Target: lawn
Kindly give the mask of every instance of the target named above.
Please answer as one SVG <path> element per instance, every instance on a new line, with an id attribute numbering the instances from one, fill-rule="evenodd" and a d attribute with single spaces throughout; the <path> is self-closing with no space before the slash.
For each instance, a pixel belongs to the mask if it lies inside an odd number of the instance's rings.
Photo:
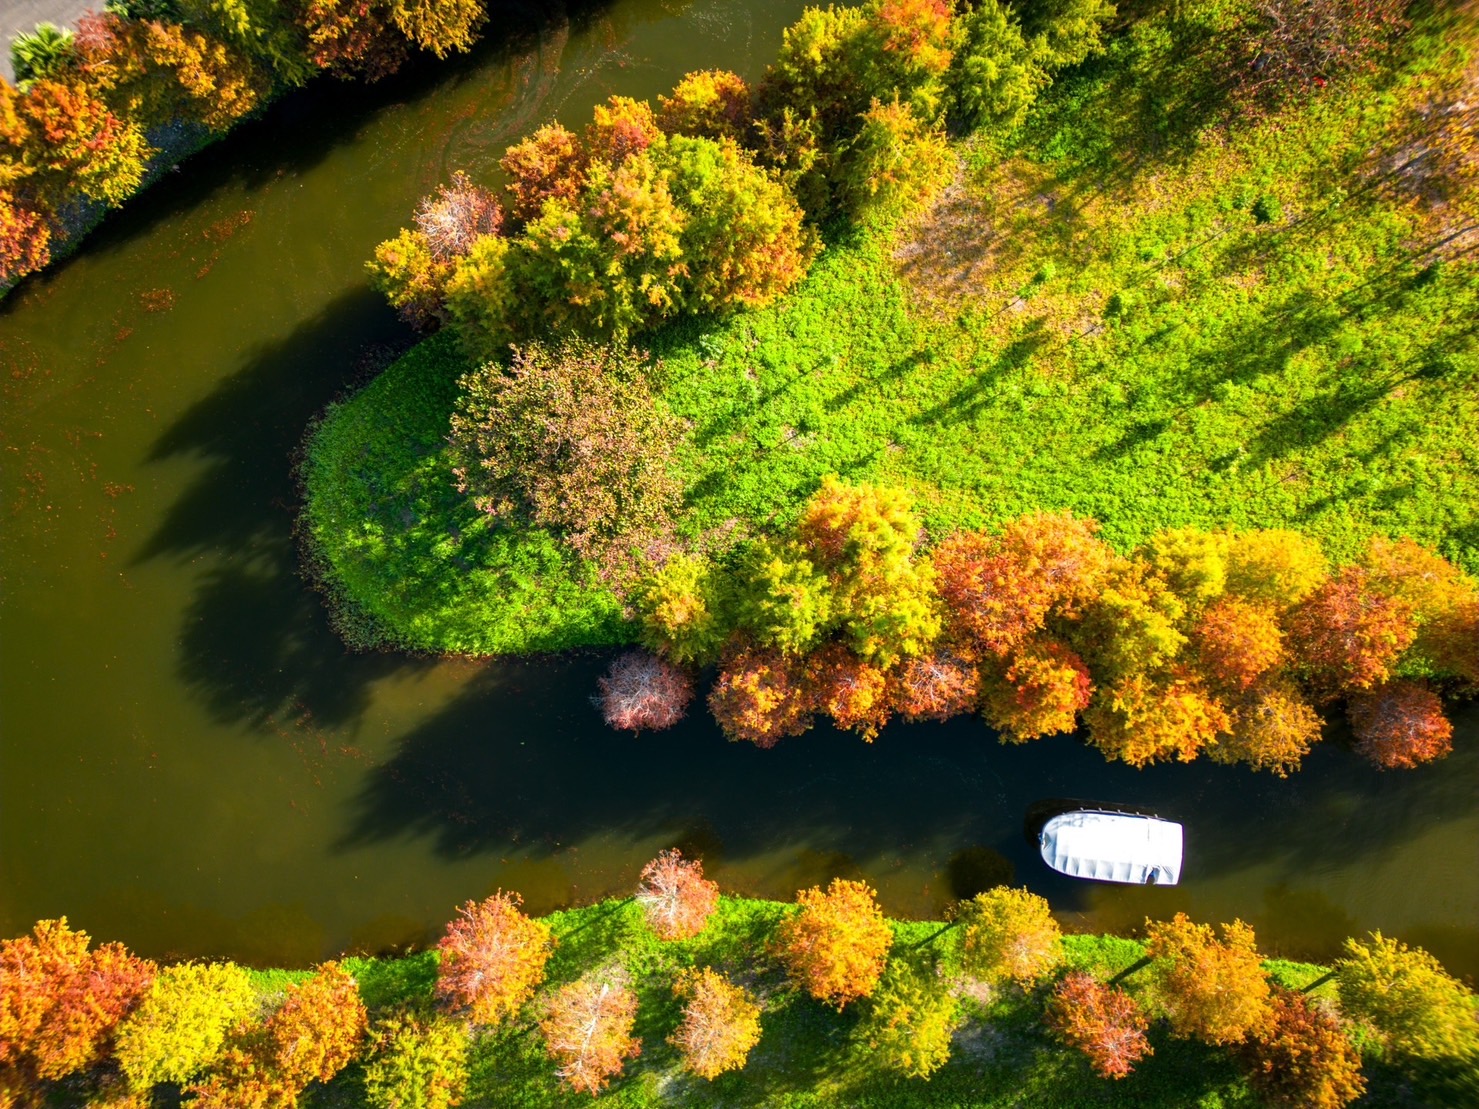
<path id="1" fill-rule="evenodd" d="M 1161 527 L 1292 528 L 1317 536 L 1336 560 L 1352 557 L 1372 534 L 1410 535 L 1479 573 L 1479 279 L 1459 200 L 1443 198 L 1417 135 L 1476 82 L 1474 29 L 1454 13 L 1427 14 L 1375 70 L 1258 117 L 1234 115 L 1156 20 L 1145 20 L 1050 89 L 1018 132 L 1004 140 L 961 138 L 959 179 L 929 212 L 907 224 L 834 230 L 806 282 L 781 304 L 722 320 L 690 321 L 638 339 L 658 359 L 661 396 L 693 429 L 685 470 L 690 531 L 726 526 L 753 532 L 787 521 L 827 473 L 910 488 L 933 537 L 960 526 L 982 527 L 1039 507 L 1094 516 L 1113 545 L 1127 550 Z M 434 337 L 328 415 L 311 440 L 305 472 L 307 535 L 351 641 L 480 654 L 536 652 L 629 639 L 617 598 L 544 532 L 482 520 L 453 490 L 442 445 L 462 363 L 450 338 Z"/>

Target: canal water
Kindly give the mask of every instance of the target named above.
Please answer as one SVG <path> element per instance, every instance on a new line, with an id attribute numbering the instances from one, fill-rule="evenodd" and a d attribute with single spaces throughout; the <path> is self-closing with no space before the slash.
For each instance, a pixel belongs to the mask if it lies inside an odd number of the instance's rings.
<path id="1" fill-rule="evenodd" d="M 702 712 L 667 734 L 634 738 L 605 730 L 589 700 L 603 655 L 485 663 L 346 653 L 297 574 L 292 466 L 305 426 L 328 401 L 374 372 L 413 338 L 365 287 L 362 259 L 405 222 L 417 199 L 456 169 L 487 175 L 505 146 L 552 117 L 576 126 L 610 93 L 652 97 L 689 69 L 720 66 L 756 76 L 803 0 L 635 0 L 504 29 L 471 58 L 426 67 L 374 89 L 323 83 L 282 103 L 117 214 L 73 259 L 0 304 L 0 510 L 0 935 L 53 915 L 154 956 L 229 955 L 255 963 L 303 964 L 346 949 L 381 951 L 424 941 L 463 899 L 514 888 L 536 912 L 630 890 L 642 863 L 668 844 L 697 852 L 727 889 L 782 898 L 833 875 L 866 876 L 895 915 L 936 915 L 951 898 L 1006 880 L 1043 892 L 1073 929 L 1124 929 L 1183 908 L 1201 919 L 1249 919 L 1269 951 L 1326 958 L 1343 936 L 1375 927 L 1428 947 L 1458 973 L 1479 974 L 1479 711 L 1462 710 L 1452 759 L 1411 773 L 1377 773 L 1333 737 L 1287 782 L 1209 763 L 1131 771 L 1065 737 L 1005 748 L 978 722 L 889 727 L 874 745 L 821 729 L 768 751 L 726 743 Z M 1062 796 L 1148 804 L 1188 826 L 1184 885 L 1130 890 L 1060 879 L 1040 864 L 1022 829 L 1030 805 Z"/>

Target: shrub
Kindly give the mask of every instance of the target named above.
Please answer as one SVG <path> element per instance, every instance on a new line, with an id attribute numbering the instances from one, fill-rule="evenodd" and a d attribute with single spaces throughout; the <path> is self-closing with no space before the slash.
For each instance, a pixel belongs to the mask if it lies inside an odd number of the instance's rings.
<path id="1" fill-rule="evenodd" d="M 703 878 L 702 862 L 695 860 L 685 860 L 677 849 L 669 849 L 643 867 L 636 898 L 649 924 L 662 940 L 671 941 L 688 939 L 700 933 L 717 906 L 719 895 L 717 883 Z"/>
<path id="2" fill-rule="evenodd" d="M 623 970 L 592 973 L 559 989 L 551 999 L 539 1024 L 549 1056 L 559 1062 L 557 1073 L 573 1091 L 597 1095 L 622 1068 L 626 1059 L 638 1056 L 641 1042 L 632 1036 L 638 1000 Z"/>
<path id="3" fill-rule="evenodd" d="M 144 995 L 137 1009 L 118 1026 L 116 1057 L 133 1090 L 142 1094 L 162 1082 L 184 1085 L 215 1060 L 225 1046 L 228 1032 L 254 1013 L 258 999 L 247 973 L 233 964 L 184 964 L 164 968 Z"/>
<path id="4" fill-rule="evenodd" d="M 1356 750 L 1382 768 L 1409 768 L 1444 757 L 1451 752 L 1452 725 L 1445 715 L 1440 699 L 1422 683 L 1399 679 L 1386 682 L 1370 690 L 1352 694 L 1347 703 L 1347 712 L 1356 740 Z"/>
<path id="5" fill-rule="evenodd" d="M 1064 1042 L 1084 1053 L 1095 1071 L 1104 1078 L 1119 1079 L 1126 1077 L 1140 1060 L 1154 1053 L 1145 1034 L 1150 1022 L 1136 1002 L 1121 990 L 1105 985 L 1086 972 L 1076 971 L 1064 977 L 1055 987 L 1046 1007 L 1045 1018 L 1048 1025 Z"/>
<path id="6" fill-rule="evenodd" d="M 742 1069 L 751 1049 L 759 1042 L 761 1008 L 750 994 L 710 968 L 699 970 L 691 968 L 680 973 L 674 988 L 675 995 L 685 1001 L 682 1021 L 669 1040 L 682 1053 L 684 1066 L 701 1077 L 711 1080 L 726 1071 Z"/>
<path id="7" fill-rule="evenodd" d="M 1371 933 L 1367 940 L 1346 939 L 1343 958 L 1336 962 L 1335 970 L 1342 1006 L 1347 1014 L 1372 1026 L 1385 1044 L 1398 1055 L 1421 1059 L 1465 1056 L 1479 1049 L 1479 1031 L 1473 994 L 1444 970 L 1439 962 L 1426 951 L 1383 936 L 1379 931 Z"/>
<path id="8" fill-rule="evenodd" d="M 479 902 L 468 901 L 458 909 L 458 917 L 449 923 L 438 947 L 440 963 L 436 987 L 437 998 L 456 1012 L 464 1012 L 479 1024 L 495 1025 L 512 1016 L 529 999 L 543 980 L 552 945 L 550 926 L 543 922 L 526 917 L 520 910 L 521 899 L 518 894 L 499 892 Z"/>
<path id="9" fill-rule="evenodd" d="M 454 268 L 448 263 L 437 260 L 424 233 L 403 229 L 396 238 L 382 242 L 376 248 L 372 260 L 366 264 L 371 286 L 383 294 L 406 322 L 420 330 L 430 330 L 440 321 L 449 280 Z"/>
<path id="10" fill-rule="evenodd" d="M 1216 937 L 1211 926 L 1195 924 L 1182 912 L 1169 922 L 1147 922 L 1147 954 L 1155 960 L 1160 993 L 1175 1036 L 1194 1037 L 1215 1045 L 1240 1043 L 1268 1019 L 1270 1011 L 1268 979 L 1260 964 L 1252 929 L 1239 920 L 1221 926 L 1221 938 Z"/>
<path id="11" fill-rule="evenodd" d="M 554 348 L 535 343 L 516 350 L 509 370 L 492 363 L 467 375 L 459 383 L 461 394 L 451 423 L 450 452 L 459 491 L 470 495 L 478 509 L 495 517 L 519 512 L 538 526 L 553 529 L 577 554 L 601 560 L 610 570 L 621 569 L 634 554 L 649 549 L 669 533 L 682 490 L 672 462 L 682 440 L 681 424 L 652 397 L 639 356 L 629 349 L 569 341 Z"/>
<path id="12" fill-rule="evenodd" d="M 75 57 L 75 34 L 50 22 L 37 23 L 32 32 L 17 33 L 10 41 L 11 68 L 19 88 L 26 91 L 37 79 L 61 77 Z"/>
<path id="13" fill-rule="evenodd" d="M 962 931 L 961 966 L 968 974 L 992 982 L 1012 981 L 1025 986 L 1048 975 L 1062 959 L 1061 932 L 1045 899 L 1026 890 L 997 887 L 960 904 L 955 912 Z"/>
<path id="14" fill-rule="evenodd" d="M 955 170 L 955 159 L 943 134 L 922 124 L 908 105 L 895 100 L 885 103 L 875 100 L 863 114 L 860 130 L 843 151 L 838 177 L 844 204 L 854 220 L 893 219 L 927 205 L 949 181 Z"/>
<path id="15" fill-rule="evenodd" d="M 423 1017 L 410 1013 L 397 1013 L 372 1029 L 371 1037 L 374 1053 L 365 1070 L 364 1086 L 368 1103 L 378 1109 L 442 1109 L 461 1104 L 466 1092 L 468 1078 L 467 1063 L 469 1044 L 465 1029 L 450 1020 Z"/>
<path id="16" fill-rule="evenodd" d="M 638 732 L 644 729 L 661 730 L 672 726 L 682 719 L 693 694 L 693 682 L 688 674 L 670 662 L 644 651 L 629 651 L 615 659 L 607 673 L 598 679 L 598 698 L 606 723 L 613 728 Z"/>
<path id="17" fill-rule="evenodd" d="M 853 1036 L 884 1066 L 909 1078 L 928 1078 L 949 1060 L 953 1033 L 960 1023 L 958 999 L 933 969 L 917 965 L 916 961 L 896 957 L 889 964 Z"/>
<path id="18" fill-rule="evenodd" d="M 840 1009 L 852 1001 L 869 996 L 878 984 L 894 937 L 877 904 L 875 892 L 863 882 L 835 878 L 824 893 L 818 886 L 797 893 L 798 911 L 780 923 L 774 943 L 775 953 L 785 966 L 793 983 L 815 998 Z"/>

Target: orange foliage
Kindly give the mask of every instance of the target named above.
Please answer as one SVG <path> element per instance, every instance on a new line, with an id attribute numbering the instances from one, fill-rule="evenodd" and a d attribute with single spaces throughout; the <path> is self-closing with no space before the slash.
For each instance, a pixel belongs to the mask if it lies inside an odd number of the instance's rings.
<path id="1" fill-rule="evenodd" d="M 804 679 L 812 708 L 830 717 L 839 728 L 856 730 L 865 741 L 871 742 L 892 715 L 891 686 L 888 674 L 882 669 L 858 657 L 841 644 L 829 644 L 814 652 L 807 662 Z"/>
<path id="2" fill-rule="evenodd" d="M 948 632 L 960 649 L 972 656 L 1003 656 L 1042 625 L 1054 597 L 1047 581 L 1013 559 L 1001 538 L 978 532 L 958 532 L 947 537 L 933 552 L 932 559 L 937 578 L 937 589 L 946 606 Z"/>
<path id="3" fill-rule="evenodd" d="M 747 740 L 763 748 L 773 747 L 782 737 L 803 734 L 813 723 L 813 710 L 803 682 L 799 663 L 780 652 L 755 648 L 744 648 L 726 655 L 708 701 L 711 712 L 730 740 Z"/>
<path id="4" fill-rule="evenodd" d="M 1361 563 L 1370 572 L 1372 587 L 1411 607 L 1418 629 L 1411 649 L 1434 673 L 1479 682 L 1479 588 L 1471 577 L 1434 552 L 1407 538 L 1394 542 L 1378 536 L 1373 539 Z"/>
<path id="5" fill-rule="evenodd" d="M 1266 1021 L 1270 1013 L 1268 979 L 1260 964 L 1252 929 L 1241 921 L 1220 925 L 1221 939 L 1216 937 L 1211 926 L 1194 923 L 1182 912 L 1169 922 L 1147 922 L 1147 954 L 1157 961 L 1160 978 L 1160 992 L 1175 1036 L 1194 1037 L 1215 1045 L 1239 1043 Z"/>
<path id="6" fill-rule="evenodd" d="M 1452 725 L 1445 715 L 1440 699 L 1423 683 L 1399 679 L 1386 682 L 1369 690 L 1352 694 L 1347 703 L 1347 714 L 1355 735 L 1357 751 L 1383 768 L 1409 768 L 1447 756 L 1451 751 Z"/>
<path id="7" fill-rule="evenodd" d="M 682 1022 L 669 1041 L 682 1052 L 685 1066 L 701 1077 L 711 1080 L 724 1071 L 742 1069 L 750 1051 L 760 1039 L 760 1007 L 748 993 L 711 969 L 688 969 L 680 975 L 675 986 L 675 995 L 686 1000 Z"/>
<path id="8" fill-rule="evenodd" d="M 626 1059 L 636 1057 L 640 1052 L 640 1041 L 631 1036 L 637 1008 L 637 996 L 628 984 L 625 973 L 618 971 L 603 975 L 589 975 L 560 989 L 553 997 L 540 1023 L 548 1054 L 560 1062 L 556 1072 L 574 1091 L 596 1095 L 621 1071 Z"/>
<path id="9" fill-rule="evenodd" d="M 388 5 L 378 0 L 308 0 L 302 11 L 302 22 L 308 35 L 310 60 L 319 68 L 329 70 L 341 78 L 361 77 L 372 82 L 396 72 L 409 56 L 409 44 L 396 32 Z"/>
<path id="10" fill-rule="evenodd" d="M 1228 591 L 1256 604 L 1267 604 L 1281 610 L 1302 602 L 1322 584 L 1326 577 L 1326 562 L 1317 541 L 1300 533 L 1279 529 L 1268 529 L 1234 534 L 1226 555 L 1226 587 Z"/>
<path id="11" fill-rule="evenodd" d="M 1135 1063 L 1153 1052 L 1145 1034 L 1150 1022 L 1135 1001 L 1124 992 L 1100 982 L 1087 972 L 1077 971 L 1069 974 L 1057 985 L 1047 1005 L 1046 1016 L 1048 1026 L 1067 1043 L 1085 1053 L 1096 1072 L 1104 1078 L 1120 1079 L 1132 1072 Z"/>
<path id="12" fill-rule="evenodd" d="M 1010 980 L 1026 986 L 1047 976 L 1062 959 L 1061 931 L 1046 899 L 1027 890 L 998 886 L 959 904 L 956 911 L 962 931 L 961 964 L 968 974 L 990 981 Z"/>
<path id="13" fill-rule="evenodd" d="M 1270 1020 L 1253 1033 L 1238 1052 L 1246 1067 L 1250 1086 L 1271 1106 L 1314 1109 L 1340 1109 L 1363 1094 L 1365 1087 L 1359 1053 L 1336 1019 L 1312 1003 L 1302 994 L 1280 989 L 1272 997 Z"/>
<path id="14" fill-rule="evenodd" d="M 1399 655 L 1416 639 L 1417 629 L 1413 607 L 1408 601 L 1381 591 L 1366 568 L 1354 565 L 1343 568 L 1294 612 L 1289 627 L 1295 653 L 1322 691 L 1333 696 L 1348 690 L 1368 689 L 1389 677 Z"/>
<path id="15" fill-rule="evenodd" d="M 1136 673 L 1097 693 L 1084 715 L 1091 742 L 1108 756 L 1141 767 L 1162 759 L 1193 760 L 1203 748 L 1216 742 L 1219 734 L 1228 730 L 1232 722 L 1225 708 L 1209 694 L 1198 677 L 1182 672 L 1160 682 Z"/>
<path id="16" fill-rule="evenodd" d="M 1210 605 L 1192 630 L 1191 641 L 1197 652 L 1203 676 L 1215 687 L 1236 691 L 1246 690 L 1261 675 L 1278 665 L 1283 657 L 1283 637 L 1275 611 L 1269 606 L 1250 603 L 1235 596 L 1224 596 Z"/>
<path id="17" fill-rule="evenodd" d="M 529 138 L 508 148 L 499 163 L 508 178 L 505 188 L 508 214 L 520 225 L 537 218 L 545 201 L 553 198 L 574 201 L 584 184 L 586 159 L 575 135 L 555 122 L 541 127 Z"/>
<path id="18" fill-rule="evenodd" d="M 8 82 L 0 81 L 0 141 L 11 145 L 12 173 L 24 177 L 27 194 L 42 210 L 56 210 L 81 195 L 116 206 L 136 190 L 143 178 L 146 160 L 152 152 L 138 123 L 120 119 L 94 91 L 73 78 L 65 81 L 46 79 L 36 81 L 25 96 L 18 96 Z"/>
<path id="19" fill-rule="evenodd" d="M 1089 704 L 1091 690 L 1090 673 L 1080 657 L 1064 643 L 1041 635 L 1026 642 L 1014 654 L 1001 682 L 986 682 L 984 700 L 986 720 L 1001 732 L 1004 741 L 1021 742 L 1050 734 L 1073 731 L 1079 713 Z"/>
<path id="20" fill-rule="evenodd" d="M 529 918 L 520 911 L 521 896 L 500 891 L 480 902 L 469 901 L 459 908 L 458 917 L 449 923 L 438 948 L 441 957 L 436 988 L 437 998 L 454 1009 L 465 1012 L 477 1023 L 494 1026 L 517 1012 L 543 980 L 552 945 L 550 925 Z"/>
<path id="21" fill-rule="evenodd" d="M 669 849 L 643 867 L 636 899 L 643 909 L 648 923 L 661 939 L 670 941 L 688 939 L 700 933 L 718 904 L 719 892 L 717 883 L 703 878 L 702 862 L 695 860 L 685 860 L 677 849 Z"/>
<path id="22" fill-rule="evenodd" d="M 895 707 L 909 721 L 932 720 L 942 721 L 971 710 L 977 705 L 980 676 L 975 667 L 949 654 L 939 653 L 906 660 L 895 679 Z"/>
<path id="23" fill-rule="evenodd" d="M 849 1002 L 871 995 L 881 977 L 894 936 L 876 901 L 876 894 L 866 883 L 836 878 L 824 893 L 818 886 L 797 893 L 799 911 L 782 922 L 777 931 L 773 950 L 786 967 L 793 982 L 813 997 L 842 1009 Z"/>
<path id="24" fill-rule="evenodd" d="M 50 261 L 51 228 L 47 218 L 19 200 L 8 189 L 0 188 L 0 285 L 6 284 L 28 273 L 41 269 Z"/>
<path id="25" fill-rule="evenodd" d="M 151 962 L 132 955 L 121 944 L 105 944 L 89 952 L 90 938 L 85 932 L 73 932 L 64 918 L 37 922 L 31 935 L 0 942 L 0 1065 L 19 1075 L 52 1081 L 96 1064 L 103 1056 L 115 1027 L 141 999 L 150 986 L 158 968 Z"/>
<path id="26" fill-rule="evenodd" d="M 1220 737 L 1209 753 L 1215 761 L 1226 763 L 1244 762 L 1255 769 L 1268 770 L 1281 777 L 1298 768 L 1303 757 L 1321 736 L 1322 719 L 1297 687 L 1286 679 L 1274 677 L 1261 680 L 1232 703 L 1232 721 L 1229 733 Z"/>
<path id="27" fill-rule="evenodd" d="M 646 149 L 662 135 L 650 106 L 647 102 L 620 96 L 610 96 L 605 105 L 597 105 L 593 111 L 593 122 L 586 127 L 583 136 L 584 147 L 590 160 L 601 160 L 615 167 L 632 155 Z"/>

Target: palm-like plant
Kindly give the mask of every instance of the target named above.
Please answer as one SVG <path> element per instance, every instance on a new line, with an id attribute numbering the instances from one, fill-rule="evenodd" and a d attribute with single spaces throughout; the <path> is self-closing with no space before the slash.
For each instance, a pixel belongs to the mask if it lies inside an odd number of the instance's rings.
<path id="1" fill-rule="evenodd" d="M 33 32 L 18 34 L 11 39 L 10 52 L 12 67 L 19 88 L 25 92 L 34 81 L 57 75 L 70 61 L 74 52 L 74 33 L 49 22 L 38 23 Z"/>

